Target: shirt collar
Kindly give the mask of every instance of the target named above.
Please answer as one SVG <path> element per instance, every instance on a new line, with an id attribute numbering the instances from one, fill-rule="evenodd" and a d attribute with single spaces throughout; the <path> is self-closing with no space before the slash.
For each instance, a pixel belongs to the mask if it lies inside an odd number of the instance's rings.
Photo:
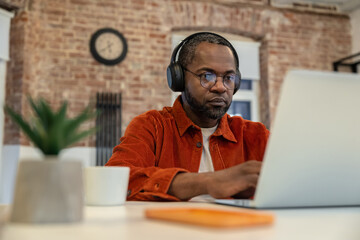
<path id="1" fill-rule="evenodd" d="M 173 115 L 177 125 L 180 136 L 183 136 L 185 132 L 186 132 L 188 128 L 195 128 L 199 130 L 201 130 L 199 126 L 196 125 L 189 119 L 184 110 L 181 101 L 181 95 L 179 95 L 175 101 L 172 108 L 173 112 Z M 237 142 L 237 141 L 234 135 L 229 126 L 228 120 L 229 116 L 228 114 L 225 114 L 220 120 L 218 127 L 216 130 L 213 135 L 216 136 L 222 136 L 226 139 L 233 142 Z"/>

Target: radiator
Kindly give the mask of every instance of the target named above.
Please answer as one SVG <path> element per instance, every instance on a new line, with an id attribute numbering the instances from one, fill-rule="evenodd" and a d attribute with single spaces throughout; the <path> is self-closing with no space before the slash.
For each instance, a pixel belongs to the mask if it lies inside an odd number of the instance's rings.
<path id="1" fill-rule="evenodd" d="M 96 125 L 98 129 L 96 136 L 96 166 L 104 166 L 111 156 L 112 150 L 115 146 L 119 144 L 119 140 L 121 136 L 121 93 L 96 93 L 96 107 L 99 112 L 99 114 L 96 120 Z"/>

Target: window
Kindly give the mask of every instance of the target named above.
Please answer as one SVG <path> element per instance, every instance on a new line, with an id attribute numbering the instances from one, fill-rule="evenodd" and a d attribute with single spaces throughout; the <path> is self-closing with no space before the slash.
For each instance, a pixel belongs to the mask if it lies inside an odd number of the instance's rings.
<path id="1" fill-rule="evenodd" d="M 233 101 L 227 113 L 232 116 L 241 116 L 245 119 L 255 121 L 259 121 L 258 116 L 259 115 L 258 110 L 258 98 L 257 94 L 258 86 L 258 81 L 246 79 L 242 79 L 241 82 L 240 88 L 237 92 L 233 97 Z"/>
<path id="2" fill-rule="evenodd" d="M 229 114 L 232 116 L 242 116 L 244 119 L 251 120 L 251 102 L 249 101 L 233 101 L 228 111 L 228 115 Z"/>

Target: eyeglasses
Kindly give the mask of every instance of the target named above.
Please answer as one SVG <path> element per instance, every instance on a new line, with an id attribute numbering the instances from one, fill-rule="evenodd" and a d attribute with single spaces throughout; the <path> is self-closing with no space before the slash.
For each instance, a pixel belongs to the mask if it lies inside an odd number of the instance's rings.
<path id="1" fill-rule="evenodd" d="M 201 80 L 200 81 L 201 86 L 207 89 L 211 89 L 216 83 L 217 81 L 217 77 L 222 77 L 224 86 L 228 89 L 231 90 L 235 88 L 235 85 L 239 78 L 239 76 L 237 74 L 233 73 L 231 73 L 223 75 L 216 75 L 215 73 L 209 72 L 205 72 L 201 74 L 197 74 L 185 68 L 182 68 L 186 71 L 192 74 Z"/>

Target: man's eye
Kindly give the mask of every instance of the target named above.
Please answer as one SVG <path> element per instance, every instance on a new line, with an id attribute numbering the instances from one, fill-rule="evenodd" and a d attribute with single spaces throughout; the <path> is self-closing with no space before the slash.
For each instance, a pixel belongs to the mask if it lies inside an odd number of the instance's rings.
<path id="1" fill-rule="evenodd" d="M 230 81 L 235 82 L 236 78 L 236 75 L 234 74 L 228 74 L 230 75 L 225 75 L 224 78 L 225 81 Z"/>
<path id="2" fill-rule="evenodd" d="M 207 73 L 203 73 L 202 76 L 205 80 L 210 81 L 214 81 L 214 76 L 215 74 L 214 73 L 206 72 Z M 216 77 L 215 78 L 216 80 Z"/>

